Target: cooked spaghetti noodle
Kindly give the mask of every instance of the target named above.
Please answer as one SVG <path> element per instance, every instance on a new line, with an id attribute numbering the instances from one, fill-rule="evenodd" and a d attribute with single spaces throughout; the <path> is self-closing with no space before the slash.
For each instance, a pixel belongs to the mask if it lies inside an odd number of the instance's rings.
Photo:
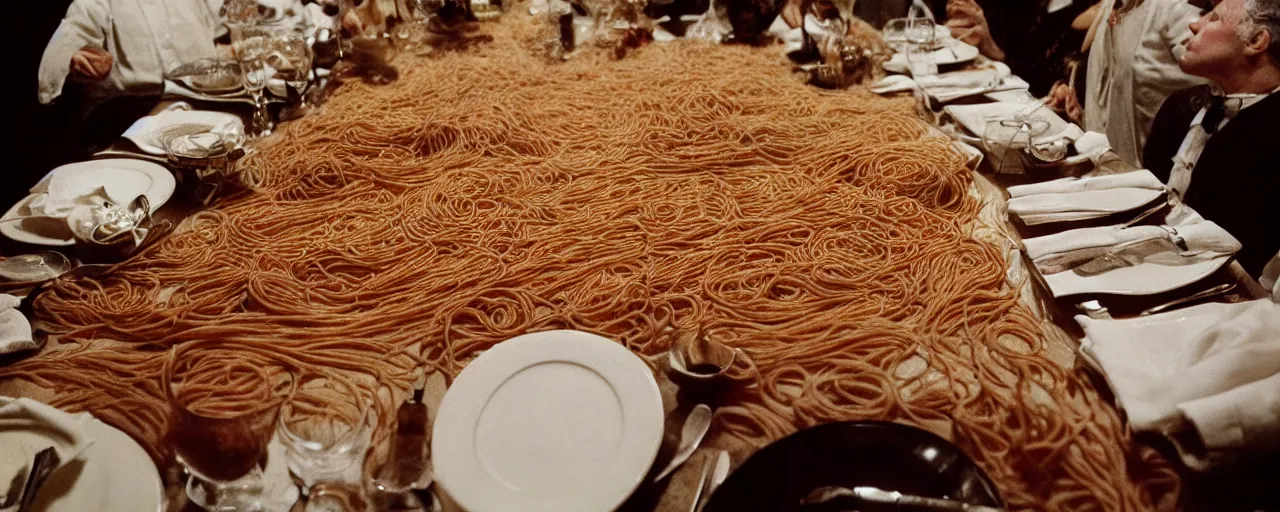
<path id="1" fill-rule="evenodd" d="M 743 393 L 718 413 L 718 435 L 760 446 L 802 427 L 833 420 L 886 419 L 922 426 L 958 442 L 996 481 L 1015 510 L 1144 510 L 1170 507 L 1179 483 L 1167 461 L 1133 446 L 1116 414 L 1086 380 L 1047 358 L 1042 328 L 1007 282 L 1003 251 L 973 236 L 980 205 L 962 158 L 918 121 L 909 100 L 880 98 L 860 90 L 826 91 L 806 86 L 772 49 L 686 43 L 650 45 L 619 61 L 588 52 L 566 63 L 545 63 L 538 29 L 514 15 L 492 27 L 494 43 L 461 54 L 398 58 L 402 77 L 392 86 L 345 84 L 319 114 L 292 123 L 247 163 L 261 173 L 258 192 L 222 201 L 185 221 L 176 233 L 99 279 L 63 280 L 35 303 L 41 327 L 57 334 L 60 345 L 0 371 L 2 379 L 23 379 L 55 391 L 57 407 L 90 411 L 134 436 L 160 458 L 170 453 L 161 440 L 167 413 L 159 375 L 169 347 L 216 340 L 216 349 L 238 351 L 300 373 L 349 380 L 372 395 L 382 386 L 403 397 L 421 363 L 455 375 L 477 353 L 518 334 L 562 327 L 604 334 L 646 357 L 663 353 L 680 333 L 702 330 L 754 357 L 761 374 L 757 391 Z M 379 393 L 384 435 L 395 400 Z"/>

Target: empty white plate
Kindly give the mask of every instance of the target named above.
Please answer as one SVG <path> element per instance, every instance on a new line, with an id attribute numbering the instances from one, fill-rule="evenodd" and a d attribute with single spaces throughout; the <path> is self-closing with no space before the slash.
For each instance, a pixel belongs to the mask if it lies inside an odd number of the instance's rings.
<path id="1" fill-rule="evenodd" d="M 1046 283 L 1054 297 L 1061 297 L 1091 293 L 1138 296 L 1143 295 L 1151 295 L 1171 291 L 1196 282 L 1209 276 L 1231 260 L 1231 255 L 1224 255 L 1219 257 L 1185 265 L 1165 265 L 1154 263 L 1144 263 L 1128 267 L 1122 267 L 1092 276 L 1083 276 L 1071 271 L 1061 272 L 1044 276 Z"/>
<path id="2" fill-rule="evenodd" d="M 156 163 L 130 159 L 102 159 L 68 164 L 54 169 L 31 189 L 32 194 L 15 204 L 1 217 L 0 221 L 32 214 L 26 207 L 37 196 L 47 193 L 69 202 L 79 194 L 90 194 L 102 187 L 109 199 L 118 204 L 127 204 L 141 194 L 148 198 L 153 213 L 170 199 L 176 187 L 176 182 L 171 172 Z M 10 222 L 0 222 L 0 233 L 13 240 L 34 245 L 61 246 L 74 245 L 74 239 L 64 220 L 46 217 Z"/>
<path id="3" fill-rule="evenodd" d="M 623 503 L 646 475 L 658 451 L 663 435 L 663 408 L 660 393 L 649 367 L 628 349 L 611 340 L 584 332 L 562 330 L 521 335 L 497 345 L 469 364 L 446 393 L 434 424 L 432 444 L 433 464 L 438 483 L 462 508 L 471 512 L 512 511 L 533 512 L 608 511 Z"/>
<path id="4" fill-rule="evenodd" d="M 40 489 L 31 510 L 51 512 L 79 512 L 91 510 L 102 512 L 161 512 L 164 506 L 163 487 L 156 466 L 140 445 L 126 434 L 88 415 L 77 415 L 83 433 L 93 441 L 78 457 L 58 469 Z M 30 457 L 41 449 L 63 441 L 61 437 L 50 438 L 50 429 L 6 428 L 0 424 L 0 457 Z M 0 397 L 0 403 L 7 402 L 7 398 Z"/>

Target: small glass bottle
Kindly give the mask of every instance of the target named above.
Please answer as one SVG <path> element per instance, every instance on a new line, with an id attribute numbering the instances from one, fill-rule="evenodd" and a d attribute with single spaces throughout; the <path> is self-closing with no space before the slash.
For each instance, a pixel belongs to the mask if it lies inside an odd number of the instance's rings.
<path id="1" fill-rule="evenodd" d="M 395 435 L 392 441 L 390 457 L 377 483 L 380 490 L 391 492 L 405 492 L 416 489 L 425 489 L 430 485 L 432 477 L 428 467 L 429 450 L 427 433 L 429 425 L 429 414 L 426 405 L 422 403 L 423 391 L 423 383 L 418 383 L 415 387 L 412 397 L 405 401 L 397 410 Z"/>

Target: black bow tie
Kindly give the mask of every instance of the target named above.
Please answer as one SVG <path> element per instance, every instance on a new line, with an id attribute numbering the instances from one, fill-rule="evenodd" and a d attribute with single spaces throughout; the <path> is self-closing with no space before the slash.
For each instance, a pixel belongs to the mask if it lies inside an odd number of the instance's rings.
<path id="1" fill-rule="evenodd" d="M 1216 132 L 1225 116 L 1225 97 L 1214 95 L 1202 120 L 1201 125 L 1205 132 L 1211 135 Z"/>

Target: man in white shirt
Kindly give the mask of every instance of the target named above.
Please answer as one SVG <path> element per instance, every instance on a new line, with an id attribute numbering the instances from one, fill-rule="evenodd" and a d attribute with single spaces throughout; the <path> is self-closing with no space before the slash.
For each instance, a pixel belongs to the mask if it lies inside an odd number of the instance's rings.
<path id="1" fill-rule="evenodd" d="M 1214 9 L 1189 26 L 1194 35 L 1188 42 L 1180 64 L 1186 72 L 1209 79 L 1213 85 L 1191 88 L 1172 95 L 1159 112 L 1145 152 L 1147 167 L 1170 186 L 1174 194 L 1204 217 L 1230 231 L 1244 246 L 1237 258 L 1249 273 L 1259 278 L 1268 261 L 1280 251 L 1280 211 L 1275 202 L 1280 196 L 1280 176 L 1275 158 L 1280 136 L 1273 125 L 1280 116 L 1280 95 L 1272 94 L 1280 89 L 1280 0 L 1221 0 Z"/>
<path id="2" fill-rule="evenodd" d="M 163 77 L 171 67 L 216 55 L 214 40 L 220 30 L 217 13 L 222 0 L 74 0 L 46 48 L 39 69 L 39 101 L 48 105 L 62 94 L 68 78 L 81 83 L 85 102 L 81 110 L 86 112 L 102 101 L 119 96 L 141 96 L 158 95 L 163 89 Z"/>
<path id="3" fill-rule="evenodd" d="M 1141 164 L 1142 152 L 1155 115 L 1166 98 L 1176 91 L 1204 83 L 1203 79 L 1188 74 L 1179 69 L 1178 63 L 1184 49 L 1183 43 L 1191 37 L 1188 25 L 1200 15 L 1200 9 L 1183 0 L 1104 0 L 1094 27 L 1095 36 L 1089 50 L 1087 86 L 1084 109 L 1084 129 L 1107 135 L 1111 145 L 1123 160 L 1135 164 Z"/>

